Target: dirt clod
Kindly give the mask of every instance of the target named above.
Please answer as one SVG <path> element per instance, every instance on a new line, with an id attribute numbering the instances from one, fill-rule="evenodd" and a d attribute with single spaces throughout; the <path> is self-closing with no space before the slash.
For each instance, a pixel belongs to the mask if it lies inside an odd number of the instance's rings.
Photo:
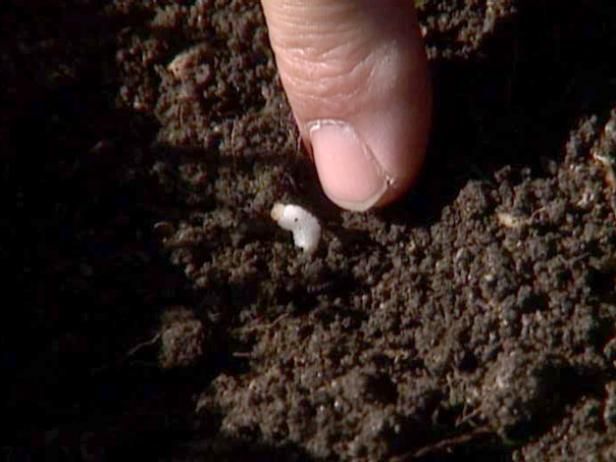
<path id="1" fill-rule="evenodd" d="M 205 341 L 206 337 L 203 325 L 199 320 L 185 320 L 175 322 L 164 328 L 161 337 L 161 346 L 160 363 L 163 368 L 185 367 L 195 365 L 204 355 Z"/>

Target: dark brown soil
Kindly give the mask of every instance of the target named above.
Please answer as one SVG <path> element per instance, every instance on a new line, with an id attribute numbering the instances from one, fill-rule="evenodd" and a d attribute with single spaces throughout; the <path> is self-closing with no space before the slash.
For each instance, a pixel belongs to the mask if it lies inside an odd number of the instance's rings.
<path id="1" fill-rule="evenodd" d="M 428 163 L 421 183 L 400 205 L 365 215 L 342 212 L 327 203 L 316 184 L 313 168 L 297 145 L 297 133 L 278 82 L 258 1 L 5 0 L 0 7 L 0 258 L 3 288 L 0 361 L 3 419 L 11 428 L 0 435 L 0 458 L 63 460 L 239 460 L 616 461 L 616 36 L 616 4 L 610 0 L 429 0 L 418 2 L 434 76 L 436 117 Z M 276 200 L 300 202 L 319 216 L 325 231 L 318 253 L 305 257 L 268 216 Z"/>

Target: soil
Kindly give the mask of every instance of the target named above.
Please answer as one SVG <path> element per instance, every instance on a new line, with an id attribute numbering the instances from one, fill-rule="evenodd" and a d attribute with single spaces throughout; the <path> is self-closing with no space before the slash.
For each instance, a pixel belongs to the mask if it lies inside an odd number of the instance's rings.
<path id="1" fill-rule="evenodd" d="M 327 202 L 318 188 L 313 167 L 303 151 L 277 76 L 258 2 L 245 0 L 150 1 L 128 0 L 5 0 L 0 7 L 0 260 L 2 267 L 1 412 L 10 429 L 0 436 L 2 460 L 237 460 L 616 461 L 616 34 L 616 4 L 609 0 L 427 0 L 418 2 L 435 87 L 436 113 L 427 164 L 420 184 L 399 205 L 362 215 L 343 212 Z M 325 234 L 315 255 L 303 255 L 268 216 L 275 201 L 299 202 L 319 217 Z"/>

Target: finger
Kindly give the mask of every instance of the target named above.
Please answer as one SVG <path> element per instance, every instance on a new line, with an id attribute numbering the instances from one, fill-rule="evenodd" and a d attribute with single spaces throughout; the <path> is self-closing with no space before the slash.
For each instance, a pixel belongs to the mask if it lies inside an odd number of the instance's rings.
<path id="1" fill-rule="evenodd" d="M 390 202 L 404 193 L 418 174 L 424 155 L 430 122 L 431 98 L 426 58 L 412 0 L 262 0 L 271 40 L 281 78 L 304 142 L 312 152 L 323 190 L 334 203 L 351 210 L 361 211 Z"/>

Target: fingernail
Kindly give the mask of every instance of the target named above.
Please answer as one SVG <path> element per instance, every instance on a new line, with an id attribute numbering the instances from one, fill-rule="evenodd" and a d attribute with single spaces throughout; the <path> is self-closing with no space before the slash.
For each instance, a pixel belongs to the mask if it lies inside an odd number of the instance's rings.
<path id="1" fill-rule="evenodd" d="M 332 201 L 341 207 L 354 211 L 365 211 L 375 205 L 388 189 L 389 184 L 387 176 L 369 148 L 351 125 L 345 122 L 336 120 L 323 120 L 308 124 L 308 130 L 317 171 L 324 192 Z"/>

